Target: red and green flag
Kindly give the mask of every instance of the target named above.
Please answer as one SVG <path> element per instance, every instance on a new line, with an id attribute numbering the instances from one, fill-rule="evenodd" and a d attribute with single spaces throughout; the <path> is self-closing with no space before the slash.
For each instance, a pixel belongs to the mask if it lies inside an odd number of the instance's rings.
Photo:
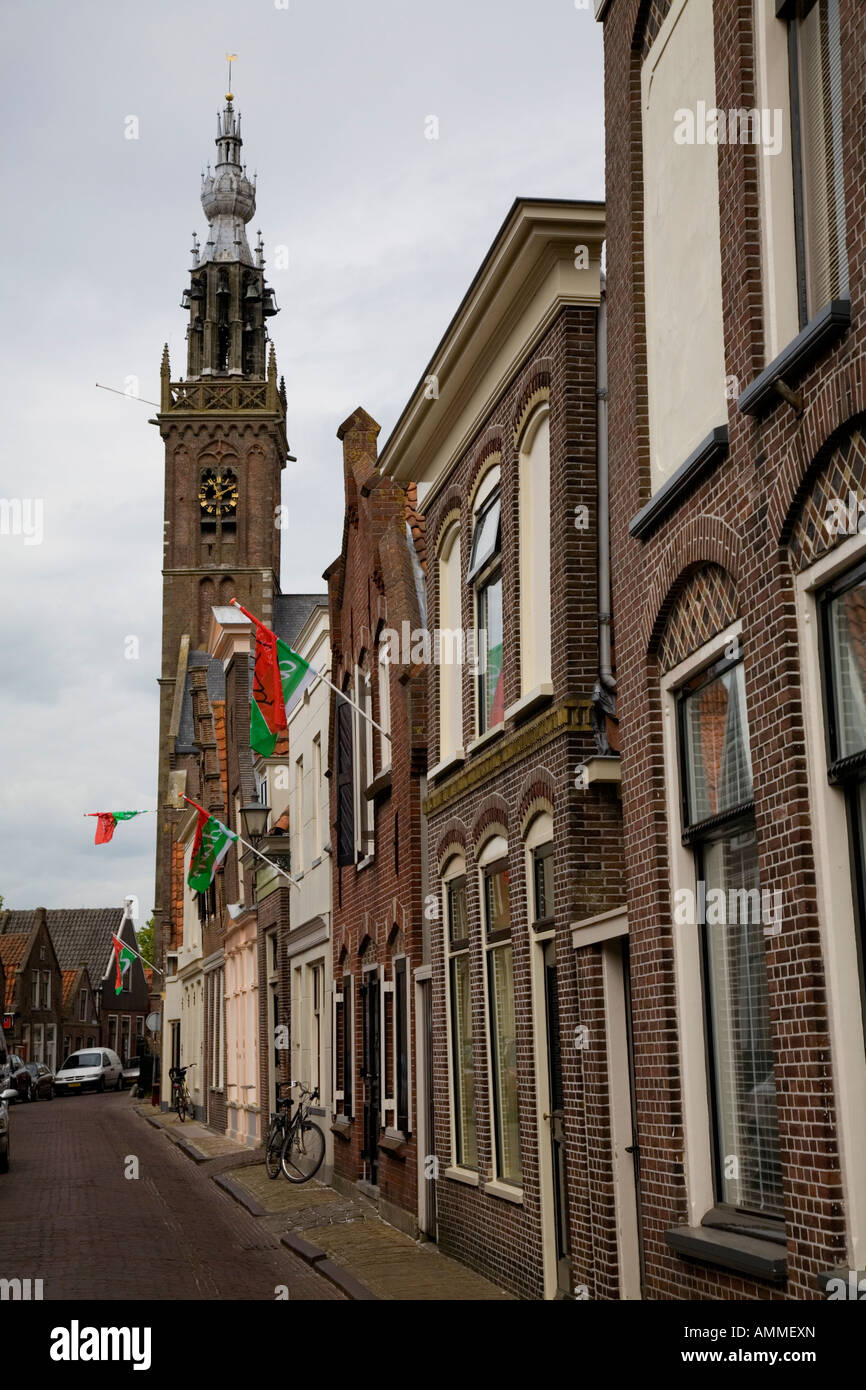
<path id="1" fill-rule="evenodd" d="M 86 813 L 88 817 L 96 817 L 98 821 L 94 844 L 108 843 L 112 838 L 116 827 L 119 822 L 128 820 L 147 812 L 141 811 L 122 811 L 120 812 L 108 812 Z"/>
<path id="2" fill-rule="evenodd" d="M 253 750 L 266 758 L 273 755 L 279 734 L 287 728 L 288 716 L 317 674 L 305 660 L 239 604 L 234 600 L 235 605 L 256 625 L 255 661 L 251 707 L 250 743 Z"/>
<path id="3" fill-rule="evenodd" d="M 116 959 L 116 974 L 115 991 L 119 994 L 122 990 L 122 976 L 125 969 L 136 959 L 137 953 L 120 939 L 112 933 L 112 937 Z"/>
<path id="4" fill-rule="evenodd" d="M 187 880 L 189 887 L 200 893 L 206 892 L 212 882 L 218 868 L 230 848 L 239 837 L 214 816 L 202 809 L 199 810 L 189 872 Z"/>

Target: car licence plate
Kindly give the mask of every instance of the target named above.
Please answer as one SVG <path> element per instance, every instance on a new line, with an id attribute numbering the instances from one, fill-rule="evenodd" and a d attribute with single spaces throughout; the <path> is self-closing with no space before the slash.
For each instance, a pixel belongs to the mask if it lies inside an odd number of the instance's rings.
<path id="1" fill-rule="evenodd" d="M 79 1082 L 69 1082 L 68 1085 L 70 1089 L 80 1087 L 81 1083 Z"/>

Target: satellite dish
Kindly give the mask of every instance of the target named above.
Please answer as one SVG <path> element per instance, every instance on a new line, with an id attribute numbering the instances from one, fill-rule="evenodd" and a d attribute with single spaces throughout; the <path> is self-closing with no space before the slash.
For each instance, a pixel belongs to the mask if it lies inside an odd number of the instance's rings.
<path id="1" fill-rule="evenodd" d="M 146 1027 L 151 1033 L 155 1034 L 160 1031 L 161 1023 L 161 1016 L 156 1012 L 151 1012 L 146 1019 Z"/>

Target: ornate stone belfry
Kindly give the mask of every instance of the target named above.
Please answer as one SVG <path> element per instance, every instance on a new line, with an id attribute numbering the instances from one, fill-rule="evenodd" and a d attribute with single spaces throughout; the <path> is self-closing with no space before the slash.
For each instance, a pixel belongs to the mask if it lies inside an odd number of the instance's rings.
<path id="1" fill-rule="evenodd" d="M 159 770 L 159 815 L 155 904 L 158 950 L 169 950 L 180 929 L 170 884 L 173 808 L 170 774 L 175 760 L 189 653 L 207 649 L 213 606 L 226 605 L 232 596 L 270 622 L 279 585 L 281 473 L 287 458 L 285 385 L 278 381 L 275 349 L 268 339 L 267 321 L 278 312 L 273 290 L 265 284 L 262 234 L 251 252 L 246 229 L 256 210 L 256 188 L 241 160 L 241 119 L 229 92 L 217 121 L 215 165 L 202 174 L 201 201 L 209 227 L 203 246 L 193 233 L 192 267 L 181 305 L 188 312 L 186 377 L 173 381 L 167 345 L 162 354 L 160 410 L 155 420 L 165 446 L 165 496 Z"/>

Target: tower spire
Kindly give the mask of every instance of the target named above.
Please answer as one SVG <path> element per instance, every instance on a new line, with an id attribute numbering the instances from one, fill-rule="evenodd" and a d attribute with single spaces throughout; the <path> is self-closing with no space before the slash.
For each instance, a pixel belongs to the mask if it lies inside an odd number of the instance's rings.
<path id="1" fill-rule="evenodd" d="M 189 311 L 187 374 L 189 380 L 215 376 L 234 376 L 265 381 L 267 374 L 267 319 L 278 312 L 273 290 L 265 284 L 261 233 L 254 253 L 250 249 L 245 228 L 255 213 L 255 179 L 249 180 L 242 159 L 241 115 L 235 111 L 233 92 L 226 92 L 224 109 L 217 115 L 216 162 L 202 175 L 201 200 L 209 226 L 203 247 L 194 232 L 189 288 L 183 291 L 182 307 Z M 225 55 L 230 63 L 237 55 Z"/>

